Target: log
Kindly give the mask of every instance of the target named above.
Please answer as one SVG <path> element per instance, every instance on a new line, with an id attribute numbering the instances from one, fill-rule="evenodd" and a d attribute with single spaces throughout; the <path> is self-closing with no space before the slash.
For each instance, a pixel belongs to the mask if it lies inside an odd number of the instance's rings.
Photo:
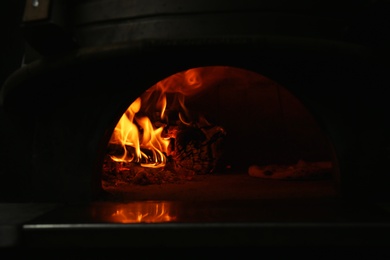
<path id="1" fill-rule="evenodd" d="M 174 150 L 172 154 L 174 164 L 177 171 L 190 171 L 197 175 L 209 174 L 215 169 L 222 153 L 221 150 L 220 145 L 223 139 L 226 134 L 223 128 L 215 126 L 208 128 L 200 128 L 188 126 L 181 128 L 177 133 L 175 141 Z"/>

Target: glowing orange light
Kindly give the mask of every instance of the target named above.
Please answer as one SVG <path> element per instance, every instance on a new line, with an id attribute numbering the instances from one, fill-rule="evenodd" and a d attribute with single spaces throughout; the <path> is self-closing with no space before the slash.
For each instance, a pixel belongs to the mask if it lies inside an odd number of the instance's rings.
<path id="1" fill-rule="evenodd" d="M 110 139 L 109 143 L 120 145 L 124 152 L 120 155 L 110 155 L 112 159 L 117 162 L 133 162 L 138 163 L 144 167 L 156 168 L 165 166 L 167 161 L 166 157 L 169 153 L 168 147 L 171 139 L 175 137 L 166 133 L 164 137 L 164 128 L 168 119 L 165 113 L 168 105 L 166 93 L 172 94 L 171 100 L 173 104 L 168 104 L 178 107 L 178 115 L 181 121 L 185 124 L 189 124 L 188 112 L 185 106 L 185 96 L 191 95 L 199 91 L 202 86 L 202 81 L 199 75 L 201 69 L 191 69 L 182 73 L 178 73 L 159 82 L 145 92 L 142 96 L 138 98 L 130 105 L 117 124 Z M 159 114 L 159 127 L 156 126 L 150 117 Z M 139 116 L 138 113 L 142 110 L 147 116 Z M 131 151 L 129 153 L 129 147 L 131 147 Z"/>
<path id="2" fill-rule="evenodd" d="M 171 211 L 171 207 L 170 203 L 166 202 L 134 202 L 136 203 L 123 204 L 119 205 L 114 209 L 114 213 L 108 217 L 109 222 L 124 223 L 153 223 L 168 222 L 176 220 L 176 217 L 172 215 Z"/>

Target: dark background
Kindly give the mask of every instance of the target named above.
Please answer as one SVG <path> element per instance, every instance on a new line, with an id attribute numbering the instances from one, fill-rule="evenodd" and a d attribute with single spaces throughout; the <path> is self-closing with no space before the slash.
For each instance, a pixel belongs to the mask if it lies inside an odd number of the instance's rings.
<path id="1" fill-rule="evenodd" d="M 3 5 L 0 9 L 1 24 L 0 22 L 1 34 L 1 56 L 0 85 L 3 85 L 5 79 L 14 71 L 21 65 L 24 47 L 24 41 L 23 37 L 20 32 L 19 28 L 21 21 L 24 5 L 25 0 L 2 0 Z"/>
<path id="2" fill-rule="evenodd" d="M 0 175 L 1 179 L 0 184 L 0 198 L 5 201 L 20 200 L 23 192 L 16 192 L 17 195 L 10 195 L 9 187 L 18 182 L 21 184 L 16 186 L 22 191 L 24 186 L 28 181 L 22 176 L 18 176 L 16 169 L 20 169 L 20 167 L 25 167 L 22 171 L 29 171 L 29 167 L 20 162 L 20 160 L 26 160 L 23 150 L 23 140 L 20 138 L 23 133 L 22 129 L 18 129 L 12 124 L 12 120 L 7 117 L 1 105 L 0 107 Z M 20 31 L 20 27 L 25 1 L 23 0 L 3 0 L 0 10 L 0 28 L 1 32 L 0 51 L 0 89 L 8 77 L 22 65 L 24 48 L 25 44 L 24 39 Z M 20 154 L 21 157 L 15 158 L 9 150 L 14 149 L 21 151 Z M 11 142 L 16 140 L 20 141 L 19 145 L 13 146 L 7 145 Z"/>

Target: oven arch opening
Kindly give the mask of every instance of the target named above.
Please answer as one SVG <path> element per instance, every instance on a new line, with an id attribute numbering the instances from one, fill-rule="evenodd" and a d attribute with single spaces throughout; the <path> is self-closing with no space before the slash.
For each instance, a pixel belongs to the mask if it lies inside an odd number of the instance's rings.
<path id="1" fill-rule="evenodd" d="M 301 101 L 285 87 L 257 72 L 233 66 L 199 66 L 180 71 L 167 76 L 136 96 L 133 91 L 129 92 L 127 99 L 122 98 L 120 107 L 112 118 L 108 133 L 105 137 L 106 148 L 101 150 L 100 159 L 101 183 L 104 194 L 113 199 L 136 200 L 179 200 L 252 199 L 299 197 L 338 196 L 339 180 L 336 158 L 330 141 L 317 121 Z M 142 136 L 145 132 L 145 124 L 139 122 L 146 117 L 153 130 L 147 136 L 157 134 L 168 139 L 166 150 L 162 149 L 163 139 L 158 144 L 158 151 L 165 155 L 164 160 L 156 154 L 155 147 L 142 142 Z M 136 146 L 129 136 L 133 136 L 135 130 L 140 141 Z M 235 187 L 231 181 L 241 181 L 242 187 Z M 140 147 L 140 155 L 136 154 L 136 147 Z M 258 187 L 249 182 L 261 182 Z M 218 185 L 218 189 L 210 188 Z M 149 159 L 152 163 L 147 165 Z"/>

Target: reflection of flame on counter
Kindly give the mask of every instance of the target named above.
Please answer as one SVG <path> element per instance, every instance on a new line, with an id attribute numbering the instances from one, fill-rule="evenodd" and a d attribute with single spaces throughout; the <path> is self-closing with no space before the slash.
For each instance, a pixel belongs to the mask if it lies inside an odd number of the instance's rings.
<path id="1" fill-rule="evenodd" d="M 167 202 L 161 202 L 147 201 L 145 202 L 136 202 L 124 204 L 115 204 L 111 211 L 106 217 L 106 221 L 118 223 L 151 223 L 168 222 L 176 220 L 176 216 L 172 215 L 172 207 L 171 203 Z"/>

